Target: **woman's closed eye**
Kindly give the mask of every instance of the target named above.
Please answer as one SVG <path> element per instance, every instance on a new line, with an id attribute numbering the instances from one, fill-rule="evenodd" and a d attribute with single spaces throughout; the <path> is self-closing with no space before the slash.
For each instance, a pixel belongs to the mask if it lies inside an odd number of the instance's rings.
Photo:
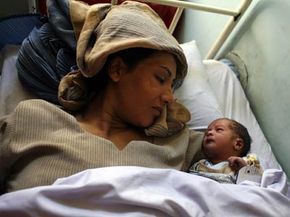
<path id="1" fill-rule="evenodd" d="M 155 77 L 158 81 L 160 84 L 164 84 L 166 82 L 166 78 L 165 77 L 160 75 L 156 75 Z"/>

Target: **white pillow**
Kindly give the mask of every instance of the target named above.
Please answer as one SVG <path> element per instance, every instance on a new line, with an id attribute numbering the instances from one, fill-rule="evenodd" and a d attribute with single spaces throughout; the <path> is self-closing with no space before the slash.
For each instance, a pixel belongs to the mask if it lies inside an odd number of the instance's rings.
<path id="1" fill-rule="evenodd" d="M 209 123 L 214 120 L 218 118 L 223 116 L 217 101 L 213 92 L 208 82 L 204 64 L 203 64 L 201 56 L 195 41 L 194 40 L 180 45 L 185 53 L 188 65 L 188 72 L 186 76 L 182 85 L 175 91 L 174 95 L 177 101 L 181 103 L 187 107 L 191 114 L 191 119 L 188 123 L 189 128 L 194 129 L 202 129 L 206 128 Z"/>
<path id="2" fill-rule="evenodd" d="M 33 98 L 32 94 L 30 93 L 23 87 L 18 79 L 18 76 L 16 66 L 16 61 L 18 53 L 20 46 L 16 45 L 6 45 L 1 51 L 1 53 L 3 60 L 1 72 L 2 72 L 0 79 L 0 116 L 6 115 L 12 112 L 18 103 L 23 100 Z"/>

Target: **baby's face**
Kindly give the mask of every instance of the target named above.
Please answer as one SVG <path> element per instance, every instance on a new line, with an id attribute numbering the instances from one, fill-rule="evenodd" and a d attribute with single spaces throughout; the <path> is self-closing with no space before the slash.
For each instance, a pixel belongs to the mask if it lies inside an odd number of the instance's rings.
<path id="1" fill-rule="evenodd" d="M 203 141 L 203 151 L 206 157 L 210 159 L 225 158 L 227 159 L 227 157 L 232 150 L 235 143 L 236 136 L 235 135 L 231 127 L 231 123 L 229 120 L 225 120 L 221 119 L 223 120 L 217 120 L 211 123 L 205 133 Z"/>

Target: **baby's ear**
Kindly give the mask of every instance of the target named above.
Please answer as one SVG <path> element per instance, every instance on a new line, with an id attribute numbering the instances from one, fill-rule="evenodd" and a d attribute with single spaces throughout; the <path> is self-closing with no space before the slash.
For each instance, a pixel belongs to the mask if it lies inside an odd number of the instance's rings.
<path id="1" fill-rule="evenodd" d="M 109 65 L 108 70 L 108 72 L 107 72 L 112 81 L 117 82 L 119 81 L 122 75 L 126 72 L 127 68 L 126 64 L 124 62 L 121 57 L 117 57 L 113 59 Z"/>
<path id="2" fill-rule="evenodd" d="M 243 139 L 239 138 L 236 138 L 235 141 L 234 145 L 234 149 L 237 151 L 241 151 L 243 148 L 244 147 L 244 143 Z"/>

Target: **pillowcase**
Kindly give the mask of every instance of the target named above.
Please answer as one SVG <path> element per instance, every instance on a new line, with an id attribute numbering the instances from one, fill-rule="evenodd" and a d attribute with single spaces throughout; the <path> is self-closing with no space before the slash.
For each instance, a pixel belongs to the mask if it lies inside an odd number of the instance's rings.
<path id="1" fill-rule="evenodd" d="M 180 44 L 185 54 L 187 61 L 188 67 L 188 71 L 183 83 L 174 93 L 175 98 L 189 110 L 191 114 L 191 120 L 187 124 L 189 128 L 194 129 L 205 129 L 208 125 L 212 121 L 223 116 L 223 113 L 222 113 L 216 98 L 208 81 L 207 75 L 205 72 L 205 67 L 202 60 L 201 55 L 194 39 L 191 41 L 186 43 Z"/>
<path id="2" fill-rule="evenodd" d="M 18 79 L 18 76 L 16 66 L 16 62 L 18 51 L 21 46 L 15 45 L 6 45 L 1 51 L 1 53 L 3 60 L 1 71 L 2 73 L 0 79 L 0 116 L 6 115 L 13 111 L 17 104 L 21 101 L 27 99 L 33 98 L 33 95 L 30 93 L 23 87 Z"/>

